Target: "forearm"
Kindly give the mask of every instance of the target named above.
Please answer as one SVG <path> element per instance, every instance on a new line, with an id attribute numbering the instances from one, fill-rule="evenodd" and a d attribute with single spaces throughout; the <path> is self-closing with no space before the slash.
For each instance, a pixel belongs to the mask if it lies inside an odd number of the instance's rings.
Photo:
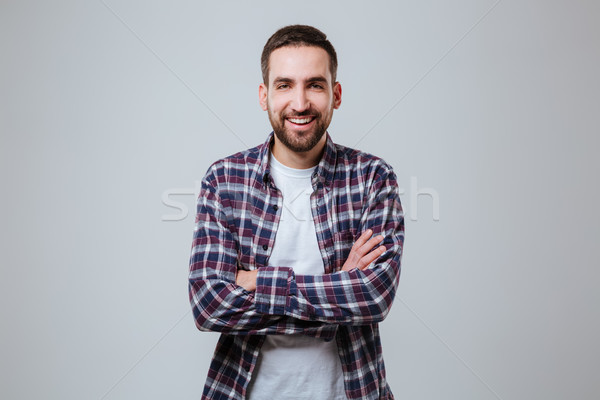
<path id="1" fill-rule="evenodd" d="M 394 257 L 391 251 L 388 260 L 365 270 L 356 269 L 321 275 L 295 275 L 291 269 L 274 267 L 270 270 L 260 271 L 255 299 L 256 307 L 260 312 L 270 315 L 284 315 L 303 320 L 333 324 L 363 325 L 381 322 L 387 315 L 394 299 L 399 277 L 399 254 Z"/>
<path id="2" fill-rule="evenodd" d="M 241 335 L 256 334 L 264 335 L 271 334 L 299 334 L 332 339 L 335 335 L 337 326 L 317 321 L 307 321 L 284 315 L 268 315 L 260 312 L 255 308 L 254 294 L 237 285 L 219 280 L 195 279 L 191 278 L 189 286 L 190 290 L 190 299 L 196 325 L 199 330 Z"/>

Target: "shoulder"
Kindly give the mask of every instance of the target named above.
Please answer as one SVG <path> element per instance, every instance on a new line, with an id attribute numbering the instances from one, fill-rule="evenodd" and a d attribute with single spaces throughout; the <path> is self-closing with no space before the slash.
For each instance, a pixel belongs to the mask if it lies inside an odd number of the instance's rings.
<path id="1" fill-rule="evenodd" d="M 209 166 L 204 177 L 203 181 L 214 186 L 224 183 L 234 182 L 240 180 L 240 183 L 246 179 L 257 174 L 260 170 L 264 143 L 257 146 L 229 155 L 214 162 Z"/>
<path id="2" fill-rule="evenodd" d="M 337 156 L 336 165 L 336 172 L 340 172 L 357 176 L 370 180 L 375 181 L 382 179 L 386 179 L 389 177 L 394 177 L 393 167 L 382 158 L 364 151 L 352 148 L 339 144 L 335 144 Z"/>
<path id="3" fill-rule="evenodd" d="M 218 171 L 223 172 L 235 170 L 249 165 L 260 164 L 261 150 L 262 144 L 236 153 L 220 159 L 212 163 L 208 169 L 210 171 Z"/>

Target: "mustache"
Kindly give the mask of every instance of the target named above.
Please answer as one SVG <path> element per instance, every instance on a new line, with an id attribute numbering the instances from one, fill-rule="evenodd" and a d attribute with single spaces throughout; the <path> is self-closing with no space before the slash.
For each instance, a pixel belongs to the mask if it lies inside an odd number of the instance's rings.
<path id="1" fill-rule="evenodd" d="M 312 116 L 317 117 L 317 118 L 321 116 L 321 113 L 316 110 L 310 109 L 309 109 L 302 112 L 296 113 L 294 113 L 296 112 L 283 114 L 282 116 L 284 119 L 289 118 L 299 118 L 307 116 Z"/>

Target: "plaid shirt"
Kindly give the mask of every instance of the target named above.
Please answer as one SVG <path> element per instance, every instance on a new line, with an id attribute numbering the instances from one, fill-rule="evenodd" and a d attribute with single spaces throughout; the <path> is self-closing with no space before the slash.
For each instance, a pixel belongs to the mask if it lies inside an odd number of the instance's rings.
<path id="1" fill-rule="evenodd" d="M 397 288 L 404 237 L 404 222 L 395 175 L 391 167 L 380 158 L 333 143 L 328 133 L 325 151 L 312 176 L 313 191 L 310 200 L 318 242 L 325 270 L 323 275 L 296 275 L 290 266 L 267 266 L 274 243 L 283 205 L 282 193 L 274 186 L 269 170 L 270 149 L 273 138 L 272 132 L 265 143 L 218 161 L 211 165 L 202 181 L 197 207 L 197 214 L 190 261 L 189 294 L 196 325 L 200 330 L 221 332 L 204 388 L 203 399 L 243 399 L 257 361 L 266 334 L 302 334 L 336 341 L 343 370 L 346 394 L 349 399 L 394 399 L 386 380 L 378 324 L 388 314 Z M 370 228 L 374 235 L 383 234 L 386 251 L 366 270 L 340 271 L 353 244 L 363 231 Z M 236 284 L 237 269 L 253 270 L 258 268 L 257 287 L 253 293 Z"/>

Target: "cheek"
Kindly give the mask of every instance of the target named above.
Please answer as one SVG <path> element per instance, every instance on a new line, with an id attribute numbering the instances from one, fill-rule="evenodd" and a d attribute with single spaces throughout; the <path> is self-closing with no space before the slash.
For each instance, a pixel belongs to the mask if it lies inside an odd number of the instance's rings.
<path id="1" fill-rule="evenodd" d="M 268 108 L 270 109 L 272 113 L 278 113 L 283 109 L 283 105 L 285 104 L 280 97 L 274 96 L 275 97 L 268 98 L 267 101 Z"/>
<path id="2" fill-rule="evenodd" d="M 334 104 L 334 97 L 331 95 L 325 95 L 321 96 L 318 96 L 320 97 L 314 99 L 313 106 L 318 107 L 321 112 L 327 112 L 331 109 Z"/>

